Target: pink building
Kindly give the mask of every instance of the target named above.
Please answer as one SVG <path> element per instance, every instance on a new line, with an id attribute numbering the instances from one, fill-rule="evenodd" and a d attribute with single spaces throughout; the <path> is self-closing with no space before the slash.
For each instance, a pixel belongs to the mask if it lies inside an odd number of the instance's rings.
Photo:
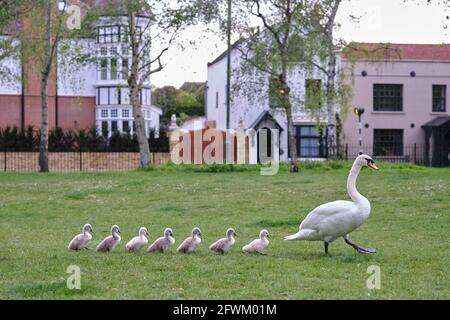
<path id="1" fill-rule="evenodd" d="M 357 44 L 374 53 L 370 59 L 359 56 L 353 63 L 354 84 L 353 89 L 354 96 L 352 106 L 366 109 L 362 117 L 362 135 L 363 151 L 379 158 L 388 157 L 405 157 L 421 159 L 424 163 L 440 166 L 450 165 L 450 110 L 446 99 L 450 85 L 450 45 L 392 44 L 385 46 L 378 44 Z M 343 137 L 346 144 L 353 145 L 358 145 L 358 117 L 352 113 L 348 113 L 344 123 Z M 350 66 L 349 60 L 344 57 L 342 62 Z"/>

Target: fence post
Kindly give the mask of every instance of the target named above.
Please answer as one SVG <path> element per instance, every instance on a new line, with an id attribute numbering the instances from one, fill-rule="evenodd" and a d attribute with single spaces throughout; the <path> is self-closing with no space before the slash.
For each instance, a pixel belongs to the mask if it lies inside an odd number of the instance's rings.
<path id="1" fill-rule="evenodd" d="M 346 144 L 345 147 L 345 159 L 347 162 L 348 158 L 348 144 Z"/>
<path id="2" fill-rule="evenodd" d="M 416 143 L 414 143 L 413 148 L 413 162 L 414 164 L 418 163 L 416 161 L 416 155 L 417 157 L 416 152 L 417 148 Z"/>
<path id="3" fill-rule="evenodd" d="M 82 170 L 82 149 L 80 146 L 79 156 L 80 154 L 80 159 L 79 163 L 80 167 L 80 173 Z"/>
<path id="4" fill-rule="evenodd" d="M 5 148 L 4 153 L 4 172 L 8 171 L 7 170 L 7 152 Z"/>

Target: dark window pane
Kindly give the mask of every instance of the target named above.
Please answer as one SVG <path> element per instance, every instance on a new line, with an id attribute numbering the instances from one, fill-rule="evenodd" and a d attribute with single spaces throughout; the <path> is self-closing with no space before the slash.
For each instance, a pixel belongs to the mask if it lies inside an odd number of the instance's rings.
<path id="1" fill-rule="evenodd" d="M 117 121 L 112 121 L 111 124 L 111 128 L 112 132 L 116 132 L 118 129 L 117 125 Z"/>
<path id="2" fill-rule="evenodd" d="M 124 121 L 122 125 L 123 132 L 130 132 L 129 122 L 128 121 Z"/>
<path id="3" fill-rule="evenodd" d="M 108 123 L 107 121 L 103 121 L 102 124 L 102 135 L 106 137 L 108 134 Z"/>
<path id="4" fill-rule="evenodd" d="M 297 126 L 297 139 L 298 157 L 325 157 L 325 150 L 324 146 L 325 142 L 325 137 L 321 136 L 316 126 Z"/>
<path id="5" fill-rule="evenodd" d="M 445 112 L 446 110 L 446 85 L 433 85 L 432 90 L 432 111 L 435 112 Z"/>
<path id="6" fill-rule="evenodd" d="M 374 111 L 403 111 L 403 84 L 373 84 L 373 105 Z"/>
<path id="7" fill-rule="evenodd" d="M 374 156 L 403 156 L 403 129 L 374 129 Z"/>

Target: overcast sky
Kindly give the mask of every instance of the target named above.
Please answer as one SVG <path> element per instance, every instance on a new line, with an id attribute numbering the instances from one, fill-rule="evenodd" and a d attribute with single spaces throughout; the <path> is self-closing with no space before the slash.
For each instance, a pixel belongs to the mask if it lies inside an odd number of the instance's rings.
<path id="1" fill-rule="evenodd" d="M 352 0 L 350 4 L 347 0 L 340 9 L 338 17 L 341 27 L 337 34 L 347 41 L 371 42 L 410 43 L 450 43 L 450 30 L 445 28 L 448 24 L 446 18 L 450 13 L 450 0 L 434 0 L 431 5 L 418 5 L 427 0 L 413 0 L 407 4 L 402 0 Z M 174 47 L 168 52 L 164 59 L 166 66 L 164 70 L 152 76 L 152 84 L 158 87 L 166 85 L 181 86 L 185 81 L 206 82 L 207 63 L 213 60 L 219 54 L 227 48 L 220 37 L 205 31 L 205 27 L 194 27 L 187 30 L 181 35 L 187 39 L 196 39 L 196 47 L 187 45 L 184 50 Z M 360 22 L 356 24 L 349 19 L 349 15 L 361 17 Z"/>

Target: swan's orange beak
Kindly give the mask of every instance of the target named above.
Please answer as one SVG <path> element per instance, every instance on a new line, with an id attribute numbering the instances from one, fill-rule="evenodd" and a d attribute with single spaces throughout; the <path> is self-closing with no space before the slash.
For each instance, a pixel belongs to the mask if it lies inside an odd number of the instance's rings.
<path id="1" fill-rule="evenodd" d="M 379 170 L 379 168 L 374 164 L 375 163 L 371 161 L 369 162 L 368 163 L 368 167 L 369 167 L 375 170 Z"/>

